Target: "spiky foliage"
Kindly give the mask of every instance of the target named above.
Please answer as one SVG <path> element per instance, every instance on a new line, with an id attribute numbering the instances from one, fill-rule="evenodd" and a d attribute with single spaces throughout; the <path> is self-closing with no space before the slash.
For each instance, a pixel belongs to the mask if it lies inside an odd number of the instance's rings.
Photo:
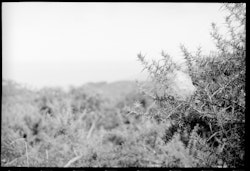
<path id="1" fill-rule="evenodd" d="M 166 134 L 168 140 L 170 135 L 179 130 L 183 132 L 186 128 L 187 132 L 184 137 L 189 137 L 189 141 L 193 141 L 192 129 L 197 129 L 198 136 L 203 138 L 199 139 L 201 144 L 210 147 L 210 152 L 214 151 L 215 147 L 217 150 L 216 158 L 229 167 L 235 167 L 244 166 L 245 118 L 245 59 L 246 55 L 245 48 L 245 22 L 246 4 L 242 3 L 238 4 L 225 4 L 221 7 L 229 12 L 225 20 L 227 33 L 222 35 L 217 27 L 213 22 L 211 35 L 215 42 L 218 51 L 207 55 L 202 55 L 200 47 L 196 54 L 190 54 L 183 44 L 181 47 L 187 67 L 184 71 L 190 75 L 193 83 L 197 88 L 195 94 L 187 101 L 181 101 L 170 96 L 166 90 L 170 81 L 168 76 L 172 73 L 174 69 L 181 69 L 178 65 L 172 64 L 169 56 L 162 52 L 163 59 L 158 62 L 153 61 L 150 65 L 140 53 L 137 57 L 148 71 L 150 75 L 159 87 L 154 87 L 155 92 L 162 91 L 161 97 L 156 93 L 150 95 L 159 105 L 160 120 L 171 120 L 173 126 L 169 127 L 175 132 Z M 210 166 L 214 164 L 212 160 L 203 161 L 205 166 Z M 199 129 L 194 126 L 199 123 Z M 144 90 L 150 93 L 153 90 Z"/>
<path id="2" fill-rule="evenodd" d="M 190 53 L 182 44 L 181 49 L 187 64 L 184 68 L 174 63 L 169 55 L 162 53 L 163 60 L 148 63 L 142 55 L 138 55 L 139 59 L 150 74 L 151 78 L 155 85 L 149 88 L 142 87 L 142 91 L 146 94 L 147 98 L 135 95 L 133 92 L 125 98 L 127 102 L 120 102 L 121 106 L 115 109 L 105 106 L 105 101 L 102 95 L 91 92 L 83 87 L 73 88 L 67 93 L 60 90 L 47 88 L 39 91 L 31 91 L 13 82 L 3 82 L 1 140 L 1 166 L 48 167 L 239 167 L 244 166 L 245 156 L 244 150 L 245 144 L 245 46 L 245 4 L 225 4 L 224 8 L 228 10 L 230 14 L 226 20 L 229 36 L 222 35 L 214 24 L 212 35 L 218 48 L 217 52 L 207 56 L 203 55 L 201 49 L 194 54 Z M 183 100 L 178 99 L 168 89 L 175 70 L 181 70 L 190 76 L 197 90 L 189 99 Z M 152 98 L 153 103 L 149 105 L 142 100 Z"/>

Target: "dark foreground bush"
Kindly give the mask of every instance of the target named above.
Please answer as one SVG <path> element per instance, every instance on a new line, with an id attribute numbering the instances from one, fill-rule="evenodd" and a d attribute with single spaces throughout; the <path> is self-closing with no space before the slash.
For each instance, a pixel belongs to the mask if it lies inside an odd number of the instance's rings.
<path id="1" fill-rule="evenodd" d="M 200 162 L 207 166 L 215 166 L 215 161 L 220 161 L 218 164 L 222 166 L 233 167 L 243 167 L 245 159 L 245 66 L 245 54 L 245 34 L 246 4 L 239 3 L 237 4 L 226 4 L 223 6 L 229 13 L 226 19 L 228 34 L 221 35 L 215 24 L 212 25 L 213 30 L 211 34 L 219 51 L 207 55 L 202 55 L 200 48 L 196 54 L 191 54 L 182 44 L 181 49 L 187 64 L 184 67 L 173 62 L 168 54 L 162 53 L 163 59 L 160 61 L 149 63 L 144 59 L 146 58 L 139 53 L 138 58 L 148 71 L 152 79 L 155 83 L 156 87 L 153 91 L 144 90 L 146 94 L 150 94 L 158 105 L 158 120 L 171 122 L 171 125 L 164 138 L 167 143 L 177 132 L 181 132 L 181 140 L 190 149 L 195 136 L 206 149 L 196 147 L 192 145 L 192 150 L 199 154 L 208 154 L 203 157 Z M 195 88 L 195 92 L 190 94 L 188 98 L 180 98 L 181 95 L 177 93 L 173 94 L 171 87 L 172 76 L 177 70 L 187 74 Z M 212 159 L 210 154 L 214 154 Z M 196 157 L 198 155 L 193 153 Z"/>

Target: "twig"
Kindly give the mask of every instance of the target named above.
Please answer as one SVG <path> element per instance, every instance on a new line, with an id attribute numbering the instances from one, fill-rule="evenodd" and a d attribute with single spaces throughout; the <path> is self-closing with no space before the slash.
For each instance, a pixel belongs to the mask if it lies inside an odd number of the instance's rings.
<path id="1" fill-rule="evenodd" d="M 210 118 L 214 118 L 216 116 L 212 115 L 215 113 L 207 112 L 203 112 L 199 110 L 192 106 L 191 105 L 192 109 L 193 109 L 200 113 L 200 114 L 204 114 L 205 116 Z"/>
<path id="2" fill-rule="evenodd" d="M 16 160 L 20 157 L 16 158 L 13 160 L 5 164 L 5 166 L 7 166 L 16 161 Z"/>
<path id="3" fill-rule="evenodd" d="M 89 131 L 87 136 L 87 140 L 90 138 L 94 130 L 96 123 L 97 120 L 95 120 L 92 124 L 92 125 Z"/>
<path id="4" fill-rule="evenodd" d="M 221 132 L 219 131 L 217 132 L 216 132 L 206 140 L 207 142 L 212 138 L 219 132 Z"/>
<path id="5" fill-rule="evenodd" d="M 216 95 L 216 94 L 224 89 L 232 82 L 236 79 L 238 79 L 236 78 L 240 76 L 240 74 L 243 74 L 243 71 L 242 71 L 238 74 L 232 79 L 224 86 L 215 91 L 212 95 L 211 98 Z"/>
<path id="6" fill-rule="evenodd" d="M 166 119 L 167 119 L 175 112 L 173 111 L 177 111 L 175 110 L 180 107 L 183 103 L 181 103 L 171 111 L 170 114 L 169 113 Z"/>
<path id="7" fill-rule="evenodd" d="M 46 151 L 46 157 L 47 167 L 48 165 L 48 158 L 49 156 L 47 148 Z"/>
<path id="8" fill-rule="evenodd" d="M 209 84 L 208 84 L 205 89 L 205 91 L 207 95 L 209 98 L 209 102 L 212 104 L 213 104 L 212 98 L 213 96 L 214 95 L 210 96 L 210 94 L 207 88 L 208 88 Z M 217 112 L 217 111 L 214 105 L 212 105 L 212 106 L 214 114 L 218 113 Z"/>
<path id="9" fill-rule="evenodd" d="M 25 141 L 26 150 L 26 154 L 27 164 L 29 168 L 29 162 L 28 151 L 28 147 L 26 142 Z"/>
<path id="10" fill-rule="evenodd" d="M 64 167 L 68 167 L 73 163 L 81 158 L 83 155 L 79 155 L 81 156 L 78 156 L 70 160 Z"/>

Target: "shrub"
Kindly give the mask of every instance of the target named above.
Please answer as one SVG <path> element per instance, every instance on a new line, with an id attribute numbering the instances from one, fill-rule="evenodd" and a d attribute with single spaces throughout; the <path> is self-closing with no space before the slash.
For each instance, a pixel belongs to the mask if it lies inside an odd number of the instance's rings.
<path id="1" fill-rule="evenodd" d="M 145 57 L 139 54 L 138 59 L 148 71 L 155 86 L 152 90 L 143 90 L 145 94 L 149 94 L 155 101 L 158 106 L 158 116 L 160 121 L 169 121 L 173 124 L 167 132 L 165 141 L 168 142 L 171 138 L 178 130 L 184 134 L 185 129 L 187 135 L 183 135 L 186 144 L 190 144 L 192 134 L 192 130 L 195 129 L 195 125 L 199 124 L 197 131 L 198 135 L 205 139 L 204 143 L 210 147 L 210 152 L 217 148 L 217 159 L 223 161 L 228 167 L 239 167 L 244 166 L 244 139 L 245 131 L 244 129 L 245 121 L 245 33 L 245 4 L 242 3 L 238 4 L 224 4 L 223 6 L 229 13 L 226 19 L 227 28 L 229 35 L 224 35 L 220 34 L 218 29 L 215 24 L 212 24 L 212 30 L 211 35 L 215 42 L 218 51 L 209 55 L 202 55 L 200 48 L 195 55 L 190 53 L 182 44 L 181 49 L 185 57 L 187 67 L 183 67 L 173 62 L 170 56 L 162 52 L 163 59 L 150 63 L 145 60 Z M 174 78 L 176 71 L 188 74 L 185 79 L 191 79 L 190 87 L 192 87 L 188 93 L 184 91 L 187 98 L 182 97 L 172 89 L 175 78 Z M 207 166 L 214 166 L 212 162 L 204 161 Z M 199 151 L 205 151 L 200 148 Z"/>

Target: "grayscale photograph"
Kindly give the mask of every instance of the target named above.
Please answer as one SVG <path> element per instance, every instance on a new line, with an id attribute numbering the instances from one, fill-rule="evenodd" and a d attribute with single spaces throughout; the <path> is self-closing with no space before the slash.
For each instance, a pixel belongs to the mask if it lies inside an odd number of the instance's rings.
<path id="1" fill-rule="evenodd" d="M 245 168 L 245 115 L 246 53 L 246 3 L 183 3 L 95 2 L 2 2 L 2 89 L 1 120 L 1 167 L 48 168 L 212 168 Z"/>

